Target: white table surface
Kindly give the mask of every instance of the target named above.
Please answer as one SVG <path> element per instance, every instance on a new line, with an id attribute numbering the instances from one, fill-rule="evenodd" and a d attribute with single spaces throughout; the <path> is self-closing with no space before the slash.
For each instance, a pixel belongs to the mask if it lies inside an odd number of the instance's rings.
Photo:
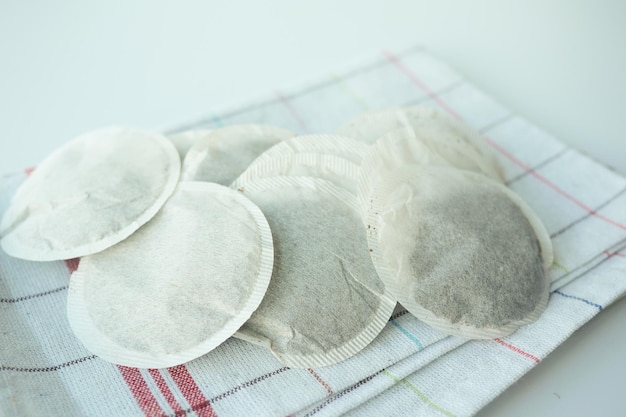
<path id="1" fill-rule="evenodd" d="M 55 148 L 82 132 L 106 125 L 130 125 L 159 129 L 187 121 L 212 110 L 264 95 L 274 87 L 309 79 L 342 67 L 353 58 L 373 56 L 382 48 L 398 50 L 417 44 L 424 45 L 490 95 L 566 142 L 626 175 L 626 11 L 626 1 L 533 0 L 529 1 L 426 1 L 416 0 L 295 2 L 291 1 L 127 1 L 87 2 L 81 1 L 33 2 L 1 0 L 0 11 L 0 172 L 7 173 L 35 165 Z M 622 299 L 591 321 L 526 376 L 479 413 L 483 416 L 625 415 L 623 378 L 626 368 L 626 299 Z"/>

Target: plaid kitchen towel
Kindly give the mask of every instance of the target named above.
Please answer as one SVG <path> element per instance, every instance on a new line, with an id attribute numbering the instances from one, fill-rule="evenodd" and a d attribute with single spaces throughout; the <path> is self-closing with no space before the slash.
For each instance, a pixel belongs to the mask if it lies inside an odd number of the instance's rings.
<path id="1" fill-rule="evenodd" d="M 275 93 L 271 98 L 213 114 L 175 129 L 208 128 L 241 123 L 269 123 L 299 132 L 333 132 L 345 121 L 364 110 L 403 105 L 423 105 L 437 108 L 461 119 L 481 132 L 500 158 L 509 186 L 526 200 L 544 222 L 553 240 L 557 260 L 550 270 L 553 285 L 550 303 L 542 317 L 509 337 L 488 341 L 469 341 L 441 334 L 398 309 L 381 334 L 360 354 L 340 364 L 317 369 L 290 369 L 282 366 L 267 350 L 232 338 L 212 352 L 185 365 L 164 369 L 137 369 L 109 364 L 88 353 L 70 332 L 65 310 L 67 284 L 78 261 L 35 263 L 14 259 L 0 252 L 0 414 L 11 416 L 73 416 L 146 415 L 150 416 L 329 415 L 352 413 L 359 415 L 423 414 L 456 416 L 471 415 L 538 363 L 569 335 L 626 292 L 626 180 L 563 144 L 495 102 L 439 61 L 418 48 L 402 54 L 384 53 L 377 59 L 349 71 L 329 73 L 319 81 Z M 13 192 L 28 174 L 18 173 L 0 178 L 0 212 L 4 211 Z"/>

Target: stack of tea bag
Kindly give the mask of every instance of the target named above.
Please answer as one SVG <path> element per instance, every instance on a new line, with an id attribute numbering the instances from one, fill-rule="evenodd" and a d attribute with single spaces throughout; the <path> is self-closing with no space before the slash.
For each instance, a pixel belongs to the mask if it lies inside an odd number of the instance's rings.
<path id="1" fill-rule="evenodd" d="M 168 137 L 136 129 L 121 128 L 92 131 L 68 143 L 43 162 L 16 193 L 1 223 L 2 247 L 11 256 L 37 261 L 82 258 L 69 283 L 68 315 L 71 328 L 88 350 L 115 364 L 146 368 L 170 367 L 204 355 L 232 336 L 269 348 L 285 366 L 310 368 L 334 364 L 355 355 L 377 337 L 393 313 L 397 302 L 422 321 L 447 333 L 470 338 L 499 338 L 536 319 L 547 305 L 549 282 L 545 270 L 552 262 L 552 243 L 538 218 L 520 198 L 503 185 L 499 165 L 478 134 L 449 116 L 425 108 L 398 108 L 364 114 L 346 123 L 337 134 L 299 136 L 278 127 L 254 125 L 231 126 L 210 131 L 189 131 Z"/>

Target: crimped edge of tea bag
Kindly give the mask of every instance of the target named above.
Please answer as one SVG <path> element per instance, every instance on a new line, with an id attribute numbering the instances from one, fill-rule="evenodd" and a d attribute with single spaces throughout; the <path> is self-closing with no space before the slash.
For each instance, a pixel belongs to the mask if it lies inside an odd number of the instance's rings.
<path id="1" fill-rule="evenodd" d="M 247 182 L 253 181 L 259 178 L 277 176 L 298 176 L 313 177 L 328 180 L 343 188 L 353 193 L 356 192 L 356 181 L 358 177 L 359 165 L 344 158 L 333 155 L 308 152 L 304 153 L 291 153 L 256 159 L 229 187 L 236 189 L 243 188 Z M 308 167 L 314 170 L 315 174 L 303 175 L 290 173 L 290 171 L 298 167 Z"/>

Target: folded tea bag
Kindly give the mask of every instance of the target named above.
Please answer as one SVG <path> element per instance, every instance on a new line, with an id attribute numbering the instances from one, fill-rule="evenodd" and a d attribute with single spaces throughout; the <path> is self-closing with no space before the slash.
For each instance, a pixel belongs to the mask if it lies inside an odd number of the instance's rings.
<path id="1" fill-rule="evenodd" d="M 369 146 L 352 138 L 338 135 L 318 134 L 312 134 L 310 135 L 296 136 L 285 140 L 273 146 L 259 156 L 259 160 L 274 158 L 289 155 L 301 153 L 314 153 L 338 156 L 360 165 L 362 159 L 367 153 Z"/>
<path id="2" fill-rule="evenodd" d="M 320 178 L 330 181 L 356 195 L 356 186 L 360 166 L 344 158 L 331 155 L 308 152 L 302 153 L 279 155 L 272 157 L 259 157 L 242 173 L 238 179 L 231 184 L 231 188 L 242 189 L 246 183 L 258 178 L 277 176 L 300 176 Z"/>
<path id="3" fill-rule="evenodd" d="M 420 137 L 425 137 L 432 141 L 454 145 L 481 165 L 481 170 L 493 179 L 503 182 L 503 176 L 502 171 L 498 164 L 494 153 L 479 133 L 475 131 L 465 124 L 449 115 L 427 107 L 404 107 L 371 111 L 358 115 L 339 129 L 339 135 L 351 137 L 369 144 L 373 143 L 390 132 L 400 128 L 413 128 L 418 132 Z"/>
<path id="4" fill-rule="evenodd" d="M 122 365 L 146 368 L 169 367 L 189 361 L 210 351 L 232 335 L 250 316 L 260 303 L 269 283 L 273 261 L 273 247 L 269 227 L 261 211 L 239 192 L 214 184 L 198 182 L 181 182 L 173 195 L 154 218 L 126 240 L 100 253 L 82 258 L 78 268 L 71 277 L 68 299 L 68 317 L 73 331 L 89 351 L 108 361 Z"/>
<path id="5" fill-rule="evenodd" d="M 229 186 L 245 169 L 248 165 L 262 153 L 273 145 L 279 142 L 294 136 L 292 132 L 277 127 L 258 125 L 239 125 L 217 129 L 199 139 L 189 150 L 184 158 L 181 176 L 182 181 L 207 181 Z"/>
<path id="6" fill-rule="evenodd" d="M 98 252 L 123 240 L 154 216 L 175 188 L 180 172 L 180 160 L 175 148 L 167 138 L 158 134 L 131 128 L 111 128 L 90 132 L 82 135 L 57 150 L 38 166 L 15 194 L 0 226 L 1 246 L 8 254 L 20 258 L 37 261 L 44 261 L 74 258 Z"/>
<path id="7" fill-rule="evenodd" d="M 264 213 L 272 230 L 275 254 L 274 270 L 268 291 L 260 306 L 234 336 L 266 347 L 288 367 L 313 367 L 330 365 L 354 355 L 371 342 L 387 323 L 396 303 L 389 295 L 374 269 L 368 251 L 365 232 L 356 208 L 356 200 L 353 194 L 325 180 L 303 177 L 278 177 L 258 178 L 243 185 L 242 192 L 258 205 Z"/>
<path id="8" fill-rule="evenodd" d="M 366 221 L 369 245 L 373 261 L 381 278 L 398 301 L 415 316 L 432 326 L 453 335 L 475 338 L 491 338 L 507 336 L 521 325 L 534 321 L 547 306 L 550 282 L 545 270 L 552 262 L 552 248 L 548 234 L 538 218 L 520 198 L 501 184 L 477 173 L 441 166 L 414 166 L 401 168 L 377 183 L 370 194 Z"/>
<path id="9" fill-rule="evenodd" d="M 181 161 L 184 160 L 184 157 L 191 147 L 201 139 L 205 137 L 213 131 L 206 129 L 199 129 L 197 130 L 190 130 L 168 135 L 168 137 L 173 144 L 176 148 L 179 154 Z"/>

